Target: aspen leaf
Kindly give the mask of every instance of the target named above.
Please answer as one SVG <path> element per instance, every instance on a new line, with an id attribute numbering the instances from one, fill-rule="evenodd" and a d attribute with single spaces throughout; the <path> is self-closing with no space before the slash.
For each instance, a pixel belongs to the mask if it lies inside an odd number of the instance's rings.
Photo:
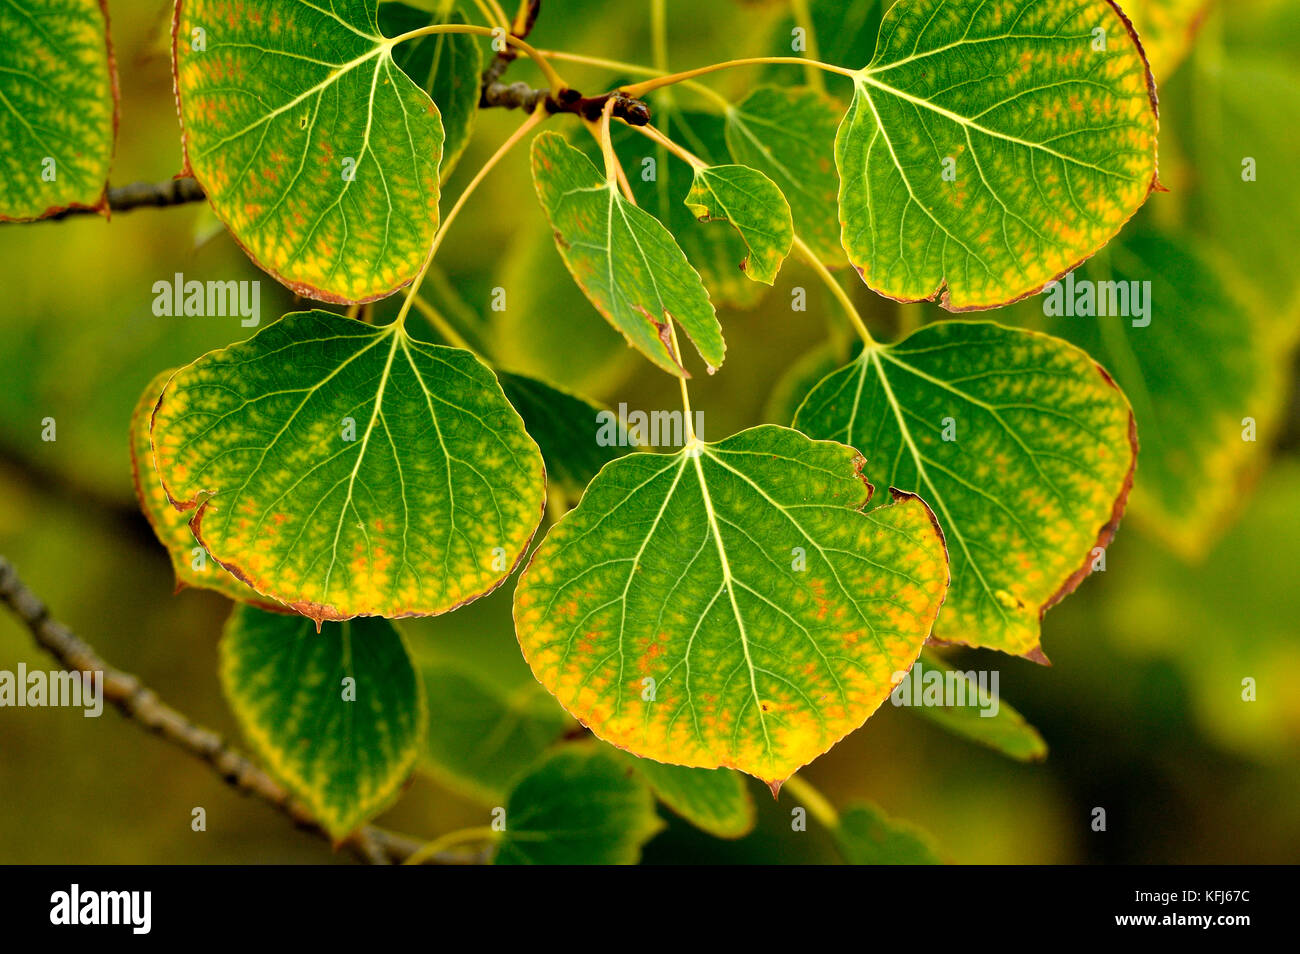
<path id="1" fill-rule="evenodd" d="M 605 466 L 576 508 L 553 527 L 515 589 L 515 621 L 524 655 L 541 683 L 599 737 L 642 757 L 698 768 L 733 767 L 776 786 L 864 722 L 888 695 L 896 672 L 910 668 L 928 636 L 947 587 L 945 546 L 929 509 L 919 498 L 896 492 L 893 503 L 863 512 L 872 495 L 856 452 L 841 444 L 817 442 L 789 429 L 764 425 L 714 444 L 693 443 L 674 455 L 633 454 Z M 790 557 L 796 546 L 807 551 L 802 569 Z"/>
<path id="2" fill-rule="evenodd" d="M 965 693 L 962 704 L 946 705 L 917 704 L 913 695 L 913 703 L 908 710 L 951 733 L 985 746 L 1015 760 L 1024 762 L 1039 761 L 1046 757 L 1048 748 L 1040 733 L 1016 710 L 1001 698 L 996 699 L 997 710 L 992 709 L 989 698 L 980 696 L 978 681 L 959 671 L 955 676 L 963 681 L 964 687 L 957 690 Z M 920 664 L 926 673 L 933 671 L 942 673 L 946 681 L 954 671 L 952 666 L 930 653 L 923 653 Z"/>
<path id="3" fill-rule="evenodd" d="M 685 200 L 687 206 L 700 221 L 720 219 L 729 223 L 740 233 L 751 253 L 741 265 L 746 276 L 770 286 L 793 245 L 794 231 L 789 205 L 777 186 L 762 172 L 740 165 L 706 166 L 696 170 L 692 187 Z"/>
<path id="4" fill-rule="evenodd" d="M 131 418 L 130 437 L 135 492 L 142 511 L 167 552 L 174 571 L 178 590 L 186 586 L 212 590 L 237 601 L 253 603 L 268 609 L 282 608 L 242 582 L 209 557 L 197 541 L 189 525 L 189 515 L 173 507 L 156 471 L 150 437 L 151 417 L 166 384 L 174 372 L 169 369 L 156 376 L 142 394 Z"/>
<path id="5" fill-rule="evenodd" d="M 844 111 L 841 105 L 827 95 L 811 89 L 791 89 L 767 86 L 756 89 L 726 112 L 726 142 L 734 161 L 767 174 L 786 198 L 791 209 L 795 230 L 821 260 L 829 265 L 844 265 L 836 209 L 837 180 L 834 147 L 837 124 Z"/>
<path id="6" fill-rule="evenodd" d="M 480 38 L 469 34 L 441 33 L 419 37 L 396 46 L 392 52 L 395 64 L 424 90 L 438 107 L 445 133 L 440 172 L 441 181 L 447 181 L 469 142 L 478 116 L 483 55 L 480 46 Z M 379 24 L 386 36 L 397 36 L 434 23 L 466 23 L 465 18 L 458 12 L 437 16 L 402 3 L 385 3 L 379 7 Z"/>
<path id="7" fill-rule="evenodd" d="M 385 808 L 396 798 L 414 765 L 425 717 L 423 691 L 400 635 L 388 620 L 368 619 L 327 624 L 319 634 L 309 619 L 238 606 L 227 625 L 220 645 L 222 686 L 244 734 L 270 771 L 303 801 L 337 842 Z"/>
<path id="8" fill-rule="evenodd" d="M 872 803 L 860 801 L 849 805 L 841 812 L 838 825 L 833 832 L 836 844 L 847 863 L 854 865 L 932 865 L 941 863 L 933 840 L 929 834 L 910 824 L 893 819 Z"/>
<path id="9" fill-rule="evenodd" d="M 927 0 L 900 0 L 885 15 L 874 60 L 854 75 L 854 96 L 835 143 L 843 246 L 868 285 L 881 294 L 904 302 L 937 299 L 952 311 L 998 307 L 1034 293 L 1096 252 L 1120 230 L 1156 186 L 1157 115 L 1154 84 L 1132 26 L 1111 0 L 986 0 L 936 4 Z M 1098 49 L 1094 29 L 1105 31 L 1104 48 Z"/>
<path id="10" fill-rule="evenodd" d="M 183 130 L 186 169 L 204 188 L 215 212 L 257 264 L 300 295 L 328 302 L 360 302 L 385 297 L 412 280 L 423 265 L 439 222 L 439 170 L 445 135 L 437 106 L 393 61 L 394 45 L 380 33 L 376 0 L 337 0 L 327 6 L 303 0 L 177 0 L 173 48 L 176 96 Z"/>
<path id="11" fill-rule="evenodd" d="M 68 209 L 107 210 L 106 189 L 116 135 L 118 90 L 106 5 L 102 0 L 9 0 L 0 7 L 0 121 L 0 184 L 0 221 L 37 219 Z"/>
<path id="12" fill-rule="evenodd" d="M 1094 547 L 1108 545 L 1124 511 L 1136 463 L 1136 430 L 1128 401 L 1104 370 L 1079 348 L 1049 336 L 981 322 L 948 321 L 926 327 L 894 346 L 866 348 L 856 361 L 826 377 L 809 395 L 795 417 L 795 426 L 812 436 L 852 444 L 869 454 L 864 474 L 872 481 L 917 492 L 933 506 L 950 548 L 953 584 L 934 632 L 937 639 L 1041 658 L 1040 621 L 1045 610 L 1071 592 L 1092 569 Z"/>
<path id="13" fill-rule="evenodd" d="M 320 311 L 288 315 L 246 341 L 204 356 L 171 377 L 153 414 L 152 441 L 158 474 L 174 507 L 189 513 L 192 532 L 218 562 L 250 587 L 317 621 L 364 615 L 400 616 L 437 615 L 499 587 L 518 562 L 541 519 L 545 477 L 541 455 L 489 369 L 468 351 L 418 342 L 398 325 L 377 327 Z"/>
<path id="14" fill-rule="evenodd" d="M 548 694 L 532 680 L 519 687 L 504 687 L 465 665 L 440 659 L 419 666 L 428 701 L 428 726 L 421 749 L 421 766 L 450 788 L 492 805 L 501 804 L 515 778 L 525 772 L 573 723 Z"/>
<path id="15" fill-rule="evenodd" d="M 693 341 L 712 370 L 722 365 L 725 347 L 716 314 L 703 283 L 670 232 L 657 219 L 624 198 L 617 187 L 589 159 L 554 132 L 542 132 L 532 143 L 532 168 L 539 199 L 551 223 L 559 251 L 575 280 L 600 312 L 633 346 L 669 373 L 684 375 L 681 356 L 672 352 L 668 322 L 675 319 Z"/>
<path id="16" fill-rule="evenodd" d="M 1287 369 L 1296 349 L 1297 329 L 1273 328 L 1271 308 L 1256 301 L 1247 283 L 1236 279 L 1227 259 L 1202 241 L 1170 229 L 1136 225 L 1101 255 L 1074 273 L 1076 288 L 1118 286 L 1133 298 L 1139 294 L 1145 303 L 1141 318 L 1115 314 L 1091 318 L 1057 313 L 1042 320 L 1043 329 L 1080 346 L 1110 369 L 1132 402 L 1143 445 L 1143 459 L 1130 504 L 1133 518 L 1188 560 L 1202 560 L 1244 503 L 1243 490 L 1265 466 L 1275 432 L 1285 418 Z M 1242 441 L 1242 417 L 1248 407 L 1260 430 L 1255 441 Z"/>

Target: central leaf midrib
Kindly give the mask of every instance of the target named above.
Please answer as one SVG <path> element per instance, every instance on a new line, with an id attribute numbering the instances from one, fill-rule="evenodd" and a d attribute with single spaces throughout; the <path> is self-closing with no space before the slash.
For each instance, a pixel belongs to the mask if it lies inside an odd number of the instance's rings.
<path id="1" fill-rule="evenodd" d="M 772 752 L 772 744 L 761 700 L 757 689 L 754 663 L 750 654 L 748 636 L 732 583 L 733 579 L 728 558 L 701 463 L 704 449 L 700 446 L 690 458 L 694 464 L 710 529 L 716 544 L 723 576 L 723 587 L 727 592 L 736 622 L 748 674 L 754 706 L 763 732 L 766 753 L 770 756 Z M 683 455 L 689 454 L 690 450 L 682 450 Z M 742 721 L 737 719 L 737 731 Z"/>
<path id="2" fill-rule="evenodd" d="M 873 86 L 888 94 L 929 110 L 967 129 L 972 129 L 991 138 L 999 139 L 1029 149 L 1036 149 L 1065 162 L 1126 182 L 1132 181 L 1130 177 L 1055 150 L 1045 144 L 1023 139 L 985 126 L 922 97 L 916 96 L 876 79 L 865 70 L 856 74 L 855 83 Z M 883 121 L 876 117 L 883 130 Z"/>

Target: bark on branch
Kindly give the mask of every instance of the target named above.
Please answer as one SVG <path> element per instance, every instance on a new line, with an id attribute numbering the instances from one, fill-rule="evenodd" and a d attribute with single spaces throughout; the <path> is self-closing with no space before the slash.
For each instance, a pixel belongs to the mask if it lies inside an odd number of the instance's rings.
<path id="1" fill-rule="evenodd" d="M 66 671 L 77 673 L 101 672 L 104 697 L 129 719 L 209 765 L 221 778 L 239 792 L 259 798 L 285 814 L 296 825 L 333 841 L 308 809 L 292 797 L 286 789 L 215 732 L 192 721 L 164 702 L 134 675 L 113 668 L 67 627 L 52 618 L 46 606 L 23 582 L 10 562 L 0 555 L 0 600 L 29 629 L 39 646 L 52 654 Z M 372 826 L 364 826 L 342 843 L 362 860 L 376 865 L 403 861 L 422 847 L 420 841 Z M 449 853 L 429 860 L 435 863 L 451 864 L 479 860 Z"/>
<path id="2" fill-rule="evenodd" d="M 201 201 L 206 197 L 203 190 L 193 178 L 183 177 L 157 183 L 139 182 L 120 187 L 110 188 L 107 195 L 108 206 L 111 213 L 124 212 L 143 207 L 167 207 Z M 56 221 L 75 215 L 96 214 L 96 209 L 71 208 L 39 220 L 43 222 Z"/>

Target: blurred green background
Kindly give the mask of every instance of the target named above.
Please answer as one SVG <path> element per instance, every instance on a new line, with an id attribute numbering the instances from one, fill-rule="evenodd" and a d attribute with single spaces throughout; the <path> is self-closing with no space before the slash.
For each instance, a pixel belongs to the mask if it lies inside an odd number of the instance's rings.
<path id="1" fill-rule="evenodd" d="M 1002 696 L 1039 728 L 1051 750 L 1045 763 L 1016 764 L 889 705 L 804 773 L 836 803 L 860 796 L 931 832 L 946 859 L 957 862 L 1297 862 L 1300 852 L 1300 449 L 1293 354 L 1300 304 L 1293 261 L 1300 219 L 1292 176 L 1300 165 L 1300 75 L 1295 59 L 1298 3 L 1236 2 L 1230 20 L 1211 8 L 1188 57 L 1161 77 L 1162 178 L 1172 192 L 1155 195 L 1137 227 L 1207 243 L 1239 310 L 1192 297 L 1157 313 L 1157 322 L 1211 322 L 1276 373 L 1231 414 L 1260 419 L 1261 440 L 1211 476 L 1225 504 L 1190 520 L 1209 529 L 1199 555 L 1174 546 L 1156 508 L 1131 513 L 1107 556 L 1107 567 L 1045 618 L 1044 643 L 1052 668 L 982 652 L 957 656 L 964 668 L 1000 668 Z M 194 719 L 239 739 L 218 684 L 215 647 L 230 604 L 203 591 L 174 592 L 168 560 L 135 506 L 126 429 L 134 402 L 154 374 L 248 335 L 235 318 L 155 318 L 152 285 L 182 271 L 187 279 L 262 279 L 264 321 L 296 307 L 291 296 L 254 268 L 201 205 L 0 229 L 0 368 L 0 549 L 63 622 Z M 238 797 L 204 767 L 108 711 L 98 721 L 61 709 L 0 709 L 0 863 L 350 862 L 261 804 Z M 606 403 L 673 408 L 676 384 L 630 352 L 574 289 L 553 246 L 520 150 L 491 176 L 440 255 L 433 297 L 508 368 L 532 372 Z M 791 361 L 818 348 L 840 321 L 811 273 L 791 262 L 758 308 L 721 314 L 729 348 L 726 369 L 692 384 L 708 440 L 763 421 Z M 181 166 L 166 39 L 169 5 L 157 0 L 110 0 L 123 100 L 113 182 L 168 179 Z M 669 50 L 675 68 L 766 51 L 790 31 L 783 3 L 669 0 Z M 511 687 L 531 680 L 511 631 L 509 587 L 450 617 L 402 623 L 418 655 L 458 659 Z M 755 782 L 760 828 L 739 842 L 716 841 L 676 820 L 644 850 L 651 862 L 833 860 L 824 831 L 790 832 L 790 798 L 776 802 Z M 536 45 L 643 62 L 649 58 L 647 5 L 545 0 Z M 423 837 L 484 822 L 485 807 L 421 775 L 379 823 Z M 1216 355 L 1209 350 L 1148 355 L 1150 362 L 1206 360 L 1200 394 L 1150 394 L 1147 449 L 1178 456 L 1180 434 L 1203 432 Z M 519 115 L 487 111 L 447 193 L 452 196 L 519 120 Z M 887 338 L 902 324 L 941 317 L 930 305 L 907 310 L 877 298 L 849 277 L 864 315 Z M 51 666 L 22 627 L 0 613 L 0 669 Z M 1215 183 L 1235 178 L 1241 155 L 1260 157 L 1258 189 L 1246 202 L 1215 197 Z M 606 89 L 617 77 L 589 66 L 564 69 L 584 93 Z M 760 78 L 737 70 L 711 84 L 738 99 Z M 986 317 L 1033 326 L 1042 309 L 1031 303 Z M 790 312 L 792 287 L 808 287 L 808 313 Z M 800 84 L 803 72 L 784 68 L 762 78 Z M 836 52 L 860 67 L 870 58 L 870 47 Z M 190 831 L 193 807 L 207 809 L 208 831 Z M 1089 829 L 1094 806 L 1107 809 L 1107 832 Z M 507 289 L 507 311 L 489 310 L 493 287 Z M 42 418 L 57 419 L 58 441 L 41 441 Z M 1257 680 L 1257 702 L 1241 701 L 1244 677 Z M 519 62 L 509 76 L 539 82 L 530 64 Z M 1138 479 L 1161 469 L 1140 457 Z"/>

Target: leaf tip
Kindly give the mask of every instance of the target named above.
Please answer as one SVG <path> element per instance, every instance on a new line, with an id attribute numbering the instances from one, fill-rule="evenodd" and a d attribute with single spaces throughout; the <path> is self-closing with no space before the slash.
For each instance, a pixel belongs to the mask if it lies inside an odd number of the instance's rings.
<path id="1" fill-rule="evenodd" d="M 1051 667 L 1052 663 L 1043 650 L 1040 644 L 1022 654 L 1022 657 L 1042 666 Z"/>

